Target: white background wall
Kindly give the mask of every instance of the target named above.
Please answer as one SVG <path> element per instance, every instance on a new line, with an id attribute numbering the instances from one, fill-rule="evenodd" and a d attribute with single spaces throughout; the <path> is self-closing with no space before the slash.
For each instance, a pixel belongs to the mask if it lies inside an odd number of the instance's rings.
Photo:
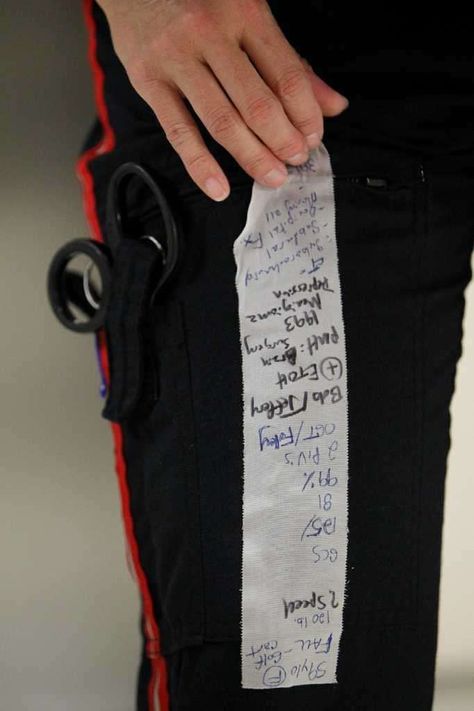
<path id="1" fill-rule="evenodd" d="M 127 566 L 111 433 L 108 423 L 100 417 L 99 383 L 92 338 L 70 333 L 55 322 L 46 299 L 45 278 L 51 254 L 66 240 L 89 234 L 82 209 L 80 185 L 74 174 L 75 157 L 94 112 L 81 2 L 3 0 L 0 11 L 2 38 L 0 52 L 2 107 L 0 114 L 0 219 L 1 229 L 0 292 L 0 482 L 0 711 L 133 711 L 139 655 L 139 603 L 137 590 Z M 463 711 L 474 707 L 472 681 L 474 657 L 472 601 L 474 595 L 473 526 L 474 477 L 471 445 L 474 348 L 474 293 L 471 286 L 464 344 L 465 354 L 458 371 L 457 391 L 453 405 L 453 446 L 449 462 L 445 522 L 436 703 L 434 711 Z"/>

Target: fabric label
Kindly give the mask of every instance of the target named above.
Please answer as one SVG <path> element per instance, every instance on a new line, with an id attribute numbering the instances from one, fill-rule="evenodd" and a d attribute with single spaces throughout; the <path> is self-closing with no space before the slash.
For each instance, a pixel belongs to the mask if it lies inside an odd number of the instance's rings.
<path id="1" fill-rule="evenodd" d="M 243 688 L 278 688 L 306 684 L 336 683 L 346 579 L 348 490 L 348 410 L 344 329 L 337 253 L 333 178 L 329 154 L 323 145 L 313 150 L 304 166 L 288 166 L 289 178 L 281 188 L 269 189 L 254 182 L 245 227 L 234 243 L 243 377 L 243 431 L 244 445 L 242 594 L 241 599 L 241 667 Z"/>

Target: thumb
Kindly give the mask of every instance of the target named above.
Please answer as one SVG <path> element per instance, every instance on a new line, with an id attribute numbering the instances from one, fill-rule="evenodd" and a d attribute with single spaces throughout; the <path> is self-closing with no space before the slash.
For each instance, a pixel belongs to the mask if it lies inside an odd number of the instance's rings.
<path id="1" fill-rule="evenodd" d="M 317 75 L 316 75 L 308 61 L 304 58 L 300 57 L 305 67 L 311 82 L 315 96 L 318 101 L 323 115 L 329 117 L 338 115 L 348 107 L 349 103 L 347 98 L 332 88 Z"/>

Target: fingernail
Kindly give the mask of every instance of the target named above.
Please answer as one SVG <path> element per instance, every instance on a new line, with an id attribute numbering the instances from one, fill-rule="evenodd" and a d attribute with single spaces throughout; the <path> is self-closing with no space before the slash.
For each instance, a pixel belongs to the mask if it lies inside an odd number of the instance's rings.
<path id="1" fill-rule="evenodd" d="M 283 184 L 286 180 L 288 176 L 286 169 L 275 168 L 271 170 L 266 174 L 264 175 L 262 179 L 264 183 L 271 187 L 277 187 Z"/>
<path id="2" fill-rule="evenodd" d="M 305 162 L 309 159 L 307 158 L 309 157 L 307 153 L 299 153 L 287 159 L 287 162 L 290 163 L 300 164 Z"/>
<path id="3" fill-rule="evenodd" d="M 306 140 L 310 149 L 315 148 L 319 145 L 321 141 L 321 137 L 320 134 L 315 132 L 307 136 L 306 135 Z"/>
<path id="4" fill-rule="evenodd" d="M 348 107 L 349 103 L 349 100 L 344 95 L 340 94 L 339 95 L 343 101 L 344 102 L 344 106 L 342 110 L 344 110 Z"/>
<path id="5" fill-rule="evenodd" d="M 205 190 L 209 196 L 213 199 L 217 201 L 221 201 L 225 199 L 229 194 L 229 190 L 223 186 L 221 182 L 217 179 L 213 177 L 206 179 L 204 186 Z"/>

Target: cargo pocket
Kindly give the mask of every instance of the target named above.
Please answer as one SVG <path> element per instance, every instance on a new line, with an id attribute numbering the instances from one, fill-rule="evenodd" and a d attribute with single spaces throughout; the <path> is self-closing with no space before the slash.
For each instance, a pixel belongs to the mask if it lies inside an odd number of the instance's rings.
<path id="1" fill-rule="evenodd" d="M 155 584 L 161 634 L 161 649 L 166 654 L 185 645 L 199 643 L 202 638 L 203 616 L 203 595 L 200 532 L 199 477 L 195 441 L 195 428 L 188 351 L 182 305 L 178 298 L 163 300 L 152 309 L 152 340 L 159 387 L 159 395 L 150 414 L 133 425 L 135 445 L 139 450 L 143 481 L 143 512 L 147 523 L 149 540 L 144 544 L 152 549 L 149 558 L 149 573 Z"/>
<path id="2" fill-rule="evenodd" d="M 154 346 L 160 393 L 151 413 L 140 425 L 140 447 L 145 487 L 144 498 L 153 551 L 153 572 L 162 615 L 162 648 L 166 653 L 186 645 L 207 641 L 239 640 L 240 636 L 240 617 L 242 493 L 242 383 L 234 257 L 232 253 L 233 240 L 244 222 L 251 190 L 247 184 L 234 187 L 232 197 L 220 205 L 214 204 L 201 193 L 183 201 L 186 254 L 180 278 L 172 292 L 158 300 L 152 311 Z"/>

